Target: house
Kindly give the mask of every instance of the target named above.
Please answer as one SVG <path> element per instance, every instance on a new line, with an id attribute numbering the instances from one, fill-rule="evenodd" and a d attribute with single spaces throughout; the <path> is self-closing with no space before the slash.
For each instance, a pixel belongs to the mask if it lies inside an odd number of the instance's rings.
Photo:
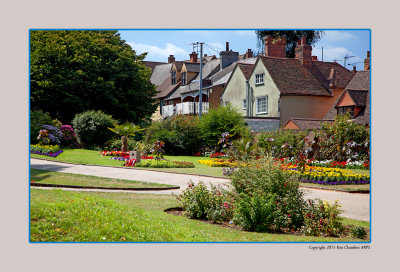
<path id="1" fill-rule="evenodd" d="M 171 55 L 169 59 L 170 65 L 164 64 L 160 68 L 155 67 L 151 79 L 157 87 L 158 93 L 156 97 L 159 101 L 160 105 L 160 109 L 154 116 L 153 120 L 170 117 L 176 114 L 199 114 L 200 78 L 200 65 L 198 57 L 196 53 L 192 52 L 188 61 L 176 61 Z M 204 63 L 202 67 L 202 112 L 207 113 L 210 107 L 218 107 L 220 103 L 221 94 L 231 73 L 239 59 L 239 53 L 229 50 L 229 43 L 227 42 L 225 51 L 220 51 L 220 59 L 213 56 L 203 56 Z M 254 63 L 256 59 L 252 58 L 252 53 L 250 49 L 242 57 L 244 63 L 249 62 Z M 170 69 L 168 74 L 168 68 Z"/>
<path id="2" fill-rule="evenodd" d="M 333 123 L 334 121 L 335 120 L 330 120 L 322 119 L 324 120 L 318 119 L 317 119 L 297 118 L 289 118 L 289 119 L 282 127 L 282 129 L 288 129 L 303 130 L 307 130 L 320 129 L 323 123 Z"/>
<path id="3" fill-rule="evenodd" d="M 367 52 L 367 57 L 364 61 L 364 71 L 358 71 L 353 78 L 346 87 L 335 103 L 328 112 L 324 118 L 334 119 L 336 115 L 341 114 L 349 113 L 351 119 L 360 124 L 369 125 L 370 123 L 370 101 L 369 103 L 370 95 L 370 51 Z"/>
<path id="4" fill-rule="evenodd" d="M 301 118 L 322 119 L 353 77 L 354 73 L 335 62 L 322 62 L 312 55 L 312 49 L 310 45 L 306 44 L 305 37 L 295 46 L 296 58 L 286 58 L 285 48 L 286 44 L 285 36 L 277 38 L 265 37 L 265 56 L 259 56 L 253 66 L 237 65 L 226 85 L 221 98 L 224 104 L 229 103 L 233 106 L 247 118 L 258 119 L 262 122 L 271 122 L 276 124 L 272 126 L 276 129 L 287 122 L 289 118 Z"/>

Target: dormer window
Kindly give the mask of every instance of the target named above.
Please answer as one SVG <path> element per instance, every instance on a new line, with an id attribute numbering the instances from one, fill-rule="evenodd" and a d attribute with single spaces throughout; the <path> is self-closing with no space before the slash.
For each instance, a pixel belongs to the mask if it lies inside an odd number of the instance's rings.
<path id="1" fill-rule="evenodd" d="M 260 74 L 256 74 L 255 77 L 255 85 L 259 85 L 264 84 L 264 74 L 262 73 Z"/>
<path id="2" fill-rule="evenodd" d="M 343 107 L 338 107 L 337 110 L 338 115 L 346 115 L 344 114 L 349 113 L 351 118 L 354 118 L 354 114 L 355 106 L 341 106 Z"/>
<path id="3" fill-rule="evenodd" d="M 186 85 L 186 72 L 183 72 L 182 74 L 182 78 L 181 79 L 182 85 Z"/>
<path id="4" fill-rule="evenodd" d="M 171 83 L 172 85 L 176 84 L 176 71 L 173 71 L 171 74 Z"/>

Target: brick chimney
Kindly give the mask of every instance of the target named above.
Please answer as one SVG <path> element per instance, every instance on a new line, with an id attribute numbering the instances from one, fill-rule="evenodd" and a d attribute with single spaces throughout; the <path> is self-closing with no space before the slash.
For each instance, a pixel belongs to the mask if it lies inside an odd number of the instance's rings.
<path id="1" fill-rule="evenodd" d="M 233 63 L 239 60 L 239 53 L 231 50 L 229 50 L 229 42 L 226 42 L 226 51 L 222 51 L 220 52 L 221 62 L 221 69 L 223 69 Z"/>
<path id="2" fill-rule="evenodd" d="M 370 70 L 370 51 L 367 51 L 367 56 L 364 60 L 364 69 L 365 71 Z"/>
<path id="3" fill-rule="evenodd" d="M 307 37 L 303 36 L 302 39 L 297 42 L 297 45 L 295 49 L 295 58 L 299 59 L 302 65 L 306 66 L 310 66 L 312 63 L 312 47 L 306 43 L 306 38 Z"/>
<path id="4" fill-rule="evenodd" d="M 281 37 L 283 36 L 274 39 L 273 37 L 269 36 L 268 35 L 265 39 L 265 56 L 271 57 L 275 57 L 286 58 L 286 37 Z"/>
<path id="5" fill-rule="evenodd" d="M 252 58 L 253 57 L 253 53 L 251 49 L 248 49 L 246 53 L 245 54 L 245 58 L 247 59 L 248 58 Z"/>
<path id="6" fill-rule="evenodd" d="M 190 62 L 193 63 L 197 63 L 197 53 L 193 52 L 190 54 L 189 53 L 190 58 Z"/>
<path id="7" fill-rule="evenodd" d="M 174 55 L 170 55 L 168 58 L 168 63 L 172 63 L 175 62 L 175 59 Z"/>
<path id="8" fill-rule="evenodd" d="M 357 69 L 355 65 L 353 67 L 353 73 L 357 73 Z"/>
<path id="9" fill-rule="evenodd" d="M 317 56 L 312 56 L 312 61 L 318 61 L 318 60 Z"/>

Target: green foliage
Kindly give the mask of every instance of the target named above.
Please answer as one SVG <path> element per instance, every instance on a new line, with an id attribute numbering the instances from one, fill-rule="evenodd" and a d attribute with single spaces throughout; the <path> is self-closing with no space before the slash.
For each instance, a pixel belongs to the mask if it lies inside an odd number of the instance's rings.
<path id="1" fill-rule="evenodd" d="M 102 147 L 109 140 L 113 137 L 113 133 L 107 128 L 112 126 L 116 122 L 111 115 L 106 114 L 101 111 L 95 111 L 88 111 L 75 115 L 75 116 L 72 122 L 74 128 L 77 136 L 82 146 L 87 148 Z"/>
<path id="2" fill-rule="evenodd" d="M 136 134 L 137 133 L 144 130 L 145 129 L 140 128 L 140 126 L 131 124 L 132 123 L 125 122 L 127 123 L 119 124 L 114 124 L 114 127 L 112 128 L 107 128 L 119 136 L 124 136 L 128 138 L 130 136 L 135 136 Z"/>
<path id="3" fill-rule="evenodd" d="M 232 160 L 239 161 L 246 161 L 253 160 L 261 156 L 262 152 L 256 143 L 254 138 L 251 133 L 247 133 L 246 135 L 241 138 L 234 141 L 233 140 L 232 146 L 228 149 L 227 154 Z"/>
<path id="4" fill-rule="evenodd" d="M 355 237 L 360 239 L 364 239 L 365 238 L 367 234 L 365 229 L 363 227 L 359 226 L 353 226 L 350 231 L 351 231 L 351 234 Z"/>
<path id="5" fill-rule="evenodd" d="M 291 157 L 296 156 L 304 150 L 304 138 L 308 135 L 308 131 L 282 130 L 274 132 L 269 132 L 261 133 L 258 137 L 258 144 L 265 152 L 274 157 L 280 158 L 285 157 Z"/>
<path id="6" fill-rule="evenodd" d="M 242 193 L 238 199 L 237 203 L 236 212 L 234 218 L 234 222 L 241 226 L 244 230 L 251 231 L 264 232 L 272 229 L 272 224 L 273 224 L 276 211 L 275 198 L 273 194 L 262 194 L 264 195 L 257 194 L 250 196 L 246 194 Z"/>
<path id="7" fill-rule="evenodd" d="M 159 121 L 153 122 L 151 126 L 146 129 L 146 133 L 143 140 L 148 143 L 152 143 L 158 140 L 165 142 L 165 153 L 171 155 L 192 155 L 201 149 L 203 145 L 200 135 L 199 126 L 199 120 L 197 116 L 177 115 L 170 119 L 166 119 Z"/>
<path id="8" fill-rule="evenodd" d="M 125 41 L 121 39 L 117 31 L 113 30 L 106 31 L 102 30 L 35 30 L 30 32 L 30 53 L 31 105 L 32 109 L 41 109 L 65 123 L 70 123 L 75 114 L 88 110 L 100 110 L 112 115 L 119 120 L 137 123 L 150 118 L 157 106 L 153 98 L 156 93 L 154 85 L 150 83 L 151 70 L 144 65 L 142 61 L 147 54 L 138 55 Z"/>
<path id="9" fill-rule="evenodd" d="M 233 198 L 231 198 L 229 192 L 220 185 L 216 186 L 211 184 L 209 189 L 201 180 L 196 186 L 192 181 L 190 181 L 187 188 L 177 197 L 177 200 L 184 209 L 184 213 L 188 218 L 207 219 L 215 222 L 228 221 L 232 219 L 234 210 L 233 203 Z"/>
<path id="10" fill-rule="evenodd" d="M 304 206 L 303 194 L 299 189 L 299 182 L 296 175 L 287 171 L 283 171 L 280 164 L 275 162 L 270 157 L 264 158 L 252 163 L 248 163 L 232 173 L 231 178 L 233 190 L 236 196 L 236 201 L 240 202 L 244 195 L 251 197 L 259 198 L 254 200 L 245 200 L 247 204 L 242 207 L 252 207 L 252 205 L 261 199 L 265 200 L 274 198 L 275 202 L 274 219 L 273 225 L 276 230 L 283 228 L 298 229 L 303 223 L 303 219 L 302 210 Z M 243 222 L 239 224 L 245 224 Z"/>
<path id="11" fill-rule="evenodd" d="M 59 122 L 58 120 L 53 120 L 49 113 L 45 112 L 41 110 L 33 110 L 35 111 L 30 111 L 30 140 L 32 144 L 37 143 L 37 139 L 39 132 L 41 129 L 43 125 L 47 125 L 58 126 Z"/>
<path id="12" fill-rule="evenodd" d="M 350 120 L 349 115 L 337 115 L 334 123 L 328 124 L 330 123 L 323 124 L 322 130 L 316 133 L 316 137 L 318 138 L 319 146 L 317 154 L 315 155 L 317 159 L 331 159 L 339 161 L 346 161 L 347 159 L 356 160 L 364 160 L 369 161 L 370 133 L 369 128 Z"/>
<path id="13" fill-rule="evenodd" d="M 120 139 L 111 139 L 105 143 L 104 149 L 107 150 L 120 150 L 122 144 L 122 140 Z M 127 139 L 127 150 L 137 150 L 136 145 L 137 147 L 137 142 L 131 139 Z"/>
<path id="14" fill-rule="evenodd" d="M 318 199 L 316 201 L 312 200 L 308 200 L 306 207 L 303 212 L 304 220 L 304 225 L 301 229 L 302 233 L 307 235 L 320 236 L 337 236 L 342 233 L 344 229 L 342 219 L 339 215 L 343 212 L 337 200 L 334 204 L 330 204 L 329 202 Z"/>
<path id="15" fill-rule="evenodd" d="M 229 105 L 227 106 L 221 106 L 214 109 L 210 109 L 208 114 L 203 115 L 199 123 L 199 127 L 202 138 L 207 146 L 213 148 L 217 146 L 222 134 L 226 132 L 230 134 L 232 140 L 239 138 L 241 135 L 245 134 L 247 129 L 242 115 Z"/>
<path id="16" fill-rule="evenodd" d="M 307 44 L 312 45 L 321 39 L 324 33 L 323 31 L 319 30 L 256 30 L 257 39 L 259 48 L 264 48 L 264 42 L 265 36 L 271 36 L 275 38 L 282 36 L 286 37 L 286 56 L 290 58 L 295 58 L 295 48 L 298 40 L 300 40 L 305 35 Z"/>

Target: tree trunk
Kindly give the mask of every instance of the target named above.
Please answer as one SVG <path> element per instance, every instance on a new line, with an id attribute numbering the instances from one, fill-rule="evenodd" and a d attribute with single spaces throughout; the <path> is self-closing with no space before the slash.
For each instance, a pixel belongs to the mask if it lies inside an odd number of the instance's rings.
<path id="1" fill-rule="evenodd" d="M 126 152 L 127 150 L 128 145 L 127 138 L 126 136 L 122 136 L 121 139 L 122 146 L 121 144 L 121 150 L 122 152 Z"/>

